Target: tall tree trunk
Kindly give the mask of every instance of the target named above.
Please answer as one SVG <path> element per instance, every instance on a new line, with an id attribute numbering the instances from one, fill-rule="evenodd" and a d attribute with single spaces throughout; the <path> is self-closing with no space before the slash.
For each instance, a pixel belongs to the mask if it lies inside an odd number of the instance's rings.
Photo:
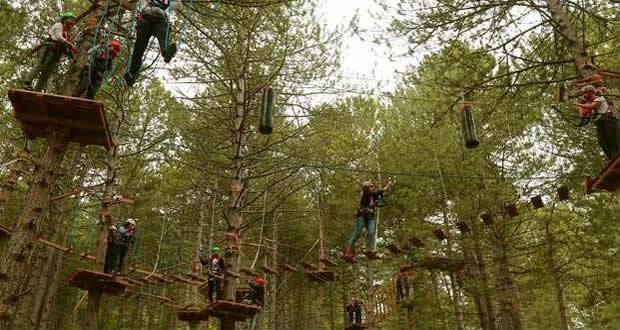
<path id="1" fill-rule="evenodd" d="M 508 244 L 501 235 L 496 235 L 495 240 L 496 241 L 495 248 L 496 277 L 497 285 L 497 297 L 499 304 L 499 312 L 498 329 L 503 330 L 519 330 L 523 329 L 519 299 L 518 295 L 518 291 L 513 281 L 509 266 L 508 257 Z"/>
<path id="2" fill-rule="evenodd" d="M 484 311 L 484 318 L 489 330 L 496 330 L 496 320 L 494 306 L 491 299 L 490 290 L 485 261 L 482 253 L 481 244 L 480 229 L 478 224 L 472 221 L 472 237 L 473 253 L 476 261 L 475 265 L 479 279 L 479 280 L 476 286 L 480 293 L 481 310 Z"/>
<path id="3" fill-rule="evenodd" d="M 452 293 L 452 300 L 454 312 L 455 314 L 456 326 L 458 330 L 465 330 L 463 313 L 462 309 L 461 302 L 460 288 L 456 280 L 454 273 L 450 272 L 449 277 L 450 286 Z"/>
<path id="4" fill-rule="evenodd" d="M 441 298 L 439 292 L 439 285 L 438 275 L 435 270 L 430 270 L 431 275 L 433 299 L 436 305 L 436 306 L 441 322 L 443 330 L 447 330 L 448 328 L 447 318 L 441 304 Z"/>
<path id="5" fill-rule="evenodd" d="M 546 263 L 548 272 L 552 275 L 553 281 L 559 314 L 559 330 L 569 330 L 569 321 L 566 304 L 566 300 L 564 288 L 561 280 L 561 276 L 555 257 L 555 242 L 550 226 L 552 221 L 555 205 L 548 220 L 547 218 L 544 223 L 545 237 L 546 248 L 545 255 Z"/>
<path id="6" fill-rule="evenodd" d="M 57 127 L 47 138 L 43 154 L 35 166 L 32 183 L 25 203 L 7 247 L 0 260 L 0 328 L 10 329 L 13 325 L 16 309 L 23 297 L 30 293 L 30 280 L 32 272 L 29 261 L 35 239 L 35 235 L 43 219 L 43 215 L 48 212 L 50 189 L 55 185 L 56 175 L 60 169 L 68 144 L 69 129 Z M 79 82 L 79 72 L 86 62 L 93 34 L 102 15 L 105 0 L 96 0 L 97 9 L 95 13 L 85 20 L 83 31 L 85 41 L 80 49 L 75 62 L 71 66 L 62 92 L 66 95 L 72 95 Z"/>
<path id="7" fill-rule="evenodd" d="M 19 179 L 27 170 L 27 161 L 30 157 L 28 149 L 25 148 L 18 152 L 17 158 L 14 163 L 11 164 L 9 175 L 7 176 L 0 192 L 0 218 L 6 226 L 5 217 L 5 213 L 9 202 L 15 189 L 15 187 Z"/>
<path id="8" fill-rule="evenodd" d="M 234 152 L 232 164 L 233 176 L 231 180 L 230 197 L 227 207 L 228 219 L 228 232 L 234 236 L 229 238 L 227 242 L 225 263 L 227 263 L 226 269 L 234 273 L 238 273 L 240 267 L 239 263 L 240 251 L 240 231 L 243 220 L 243 216 L 241 212 L 243 204 L 243 198 L 246 188 L 247 178 L 244 147 L 245 149 L 247 137 L 245 133 L 244 124 L 247 116 L 246 109 L 246 93 L 244 76 L 243 75 L 235 81 L 233 89 L 234 107 L 235 114 L 234 125 L 235 125 L 233 142 Z M 236 298 L 237 278 L 232 276 L 224 275 L 224 300 L 235 301 Z M 221 330 L 235 330 L 235 321 L 231 319 L 220 319 Z"/>

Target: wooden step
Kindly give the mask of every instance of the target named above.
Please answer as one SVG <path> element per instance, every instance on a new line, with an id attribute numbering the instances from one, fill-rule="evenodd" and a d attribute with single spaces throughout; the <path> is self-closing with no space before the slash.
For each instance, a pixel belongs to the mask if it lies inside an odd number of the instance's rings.
<path id="1" fill-rule="evenodd" d="M 209 317 L 209 315 L 207 310 L 206 308 L 204 309 L 197 309 L 179 310 L 178 309 L 176 313 L 178 320 L 188 322 L 195 322 L 208 321 Z"/>
<path id="2" fill-rule="evenodd" d="M 335 280 L 335 276 L 334 272 L 330 271 L 315 271 L 311 272 L 308 272 L 308 276 L 311 281 L 321 284 L 334 281 Z"/>
<path id="3" fill-rule="evenodd" d="M 84 145 L 98 145 L 110 150 L 113 144 L 108 125 L 104 106 L 102 102 L 60 95 L 49 94 L 17 89 L 10 89 L 8 95 L 14 110 L 14 116 L 19 123 L 25 135 L 31 139 L 45 138 L 55 129 L 61 128 L 70 130 L 69 140 Z"/>

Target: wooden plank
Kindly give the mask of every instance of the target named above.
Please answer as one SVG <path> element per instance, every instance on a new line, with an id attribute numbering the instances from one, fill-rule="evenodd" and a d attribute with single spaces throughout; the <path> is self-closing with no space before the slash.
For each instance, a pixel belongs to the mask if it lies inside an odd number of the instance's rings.
<path id="1" fill-rule="evenodd" d="M 54 242 L 48 240 L 41 237 L 40 237 L 36 240 L 39 242 L 47 246 L 61 251 L 65 253 L 67 253 L 71 250 L 70 249 L 64 246 Z"/>

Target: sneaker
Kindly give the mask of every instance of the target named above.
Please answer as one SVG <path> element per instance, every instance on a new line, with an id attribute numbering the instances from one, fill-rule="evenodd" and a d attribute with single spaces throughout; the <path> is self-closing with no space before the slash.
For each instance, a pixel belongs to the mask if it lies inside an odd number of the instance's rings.
<path id="1" fill-rule="evenodd" d="M 124 79 L 128 87 L 129 85 L 129 87 L 133 86 L 135 77 L 130 73 L 128 72 L 124 74 Z"/>
<path id="2" fill-rule="evenodd" d="M 166 63 L 170 63 L 172 59 L 176 54 L 177 52 L 177 48 L 176 43 L 173 43 L 169 45 L 164 56 L 164 62 Z"/>

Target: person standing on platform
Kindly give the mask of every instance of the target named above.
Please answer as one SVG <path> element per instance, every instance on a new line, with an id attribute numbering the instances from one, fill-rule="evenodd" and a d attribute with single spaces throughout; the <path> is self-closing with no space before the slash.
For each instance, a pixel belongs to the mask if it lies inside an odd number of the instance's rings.
<path id="1" fill-rule="evenodd" d="M 201 264 L 207 269 L 208 273 L 208 297 L 209 303 L 213 303 L 222 296 L 222 284 L 221 282 L 225 266 L 224 258 L 220 254 L 220 249 L 218 246 L 214 246 L 212 250 L 212 255 L 207 259 L 200 257 Z"/>
<path id="2" fill-rule="evenodd" d="M 63 13 L 59 22 L 53 25 L 48 32 L 48 37 L 41 45 L 36 48 L 38 55 L 38 62 L 30 71 L 27 78 L 24 82 L 23 87 L 28 90 L 42 91 L 46 85 L 52 73 L 58 66 L 61 58 L 63 54 L 73 57 L 77 54 L 77 47 L 70 41 L 69 33 L 76 24 L 76 15 L 72 12 L 68 11 Z M 38 79 L 33 89 L 33 80 Z"/>
<path id="3" fill-rule="evenodd" d="M 119 234 L 120 238 L 119 243 L 119 252 L 118 263 L 116 268 L 116 272 L 120 274 L 122 272 L 125 260 L 130 248 L 133 244 L 135 240 L 136 227 L 136 223 L 134 219 L 128 219 L 123 226 L 119 227 Z"/>

